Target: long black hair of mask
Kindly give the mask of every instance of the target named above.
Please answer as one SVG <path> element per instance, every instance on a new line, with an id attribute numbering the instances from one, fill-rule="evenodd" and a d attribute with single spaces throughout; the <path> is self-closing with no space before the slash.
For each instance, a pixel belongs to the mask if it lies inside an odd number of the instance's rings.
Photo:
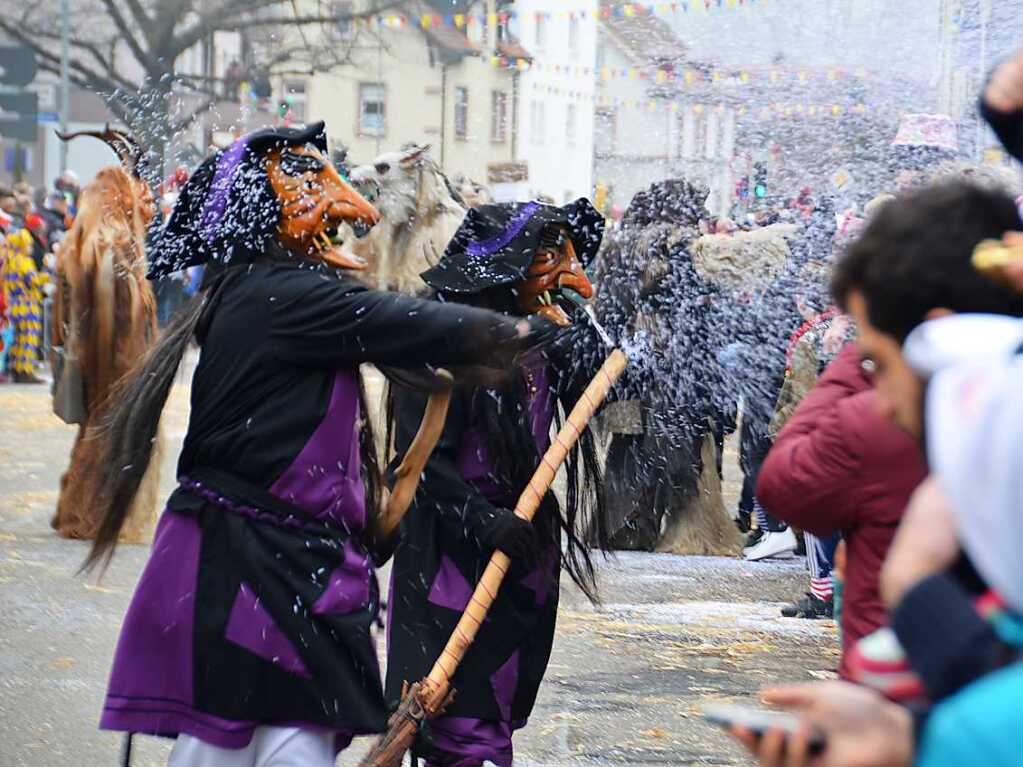
<path id="1" fill-rule="evenodd" d="M 604 511 L 602 486 L 594 439 L 589 429 L 584 431 L 566 459 L 566 491 L 563 509 L 552 491 L 546 494 L 533 520 L 542 543 L 550 543 L 558 553 L 560 565 L 591 601 L 597 602 L 596 577 L 590 550 L 584 541 L 584 527 L 588 527 L 587 535 L 601 550 L 610 551 L 611 538 Z M 481 385 L 481 378 L 470 371 L 468 377 L 456 376 L 460 384 L 454 395 L 462 398 L 471 423 L 482 429 L 498 481 L 517 494 L 525 489 L 539 464 L 541 457 L 533 434 L 527 380 L 521 375 L 505 375 Z M 451 295 L 446 299 L 511 315 L 521 315 L 515 303 L 515 296 L 507 287 L 502 286 L 475 294 Z M 390 445 L 394 418 L 394 395 L 389 389 L 387 399 L 388 446 Z M 574 403 L 565 401 L 564 393 L 555 389 L 551 392 L 567 411 Z M 555 407 L 555 425 L 561 428 L 562 414 Z M 559 531 L 564 533 L 567 543 L 562 551 Z"/>
<path id="2" fill-rule="evenodd" d="M 88 517 L 99 521 L 92 547 L 81 569 L 87 572 L 100 563 L 104 570 L 115 550 L 119 534 L 130 512 L 133 500 L 149 464 L 161 416 L 183 356 L 204 313 L 210 309 L 217 293 L 206 290 L 198 294 L 178 312 L 143 359 L 114 387 L 103 408 L 98 425 L 89 437 L 96 443 L 97 459 L 91 478 L 91 492 L 83 493 L 82 502 L 92 505 Z"/>

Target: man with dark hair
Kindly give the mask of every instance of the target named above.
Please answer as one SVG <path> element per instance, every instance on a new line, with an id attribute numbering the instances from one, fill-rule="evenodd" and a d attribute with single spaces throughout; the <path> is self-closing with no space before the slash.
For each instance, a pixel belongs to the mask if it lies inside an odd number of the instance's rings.
<path id="1" fill-rule="evenodd" d="M 859 349 L 875 368 L 878 408 L 914 437 L 921 435 L 921 384 L 901 356 L 901 344 L 909 333 L 925 320 L 951 313 L 987 313 L 1023 315 L 1023 296 L 993 283 L 974 268 L 970 260 L 974 247 L 984 239 L 1001 239 L 1005 232 L 1023 229 L 1015 203 L 1006 193 L 952 180 L 902 196 L 882 208 L 835 268 L 831 289 L 838 304 L 853 316 L 859 327 Z"/>
<path id="2" fill-rule="evenodd" d="M 959 532 L 951 518 L 945 485 L 929 480 L 917 493 L 903 521 L 880 580 L 885 604 L 893 610 L 894 631 L 933 700 L 940 701 L 928 723 L 913 722 L 907 710 L 884 700 L 877 692 L 843 683 L 805 685 L 762 691 L 762 700 L 800 713 L 800 734 L 790 738 L 778 728 L 759 737 L 737 727 L 735 734 L 767 765 L 785 764 L 794 767 L 820 761 L 810 754 L 806 734 L 816 730 L 826 739 L 828 764 L 936 765 L 972 762 L 995 766 L 1019 763 L 1019 665 L 989 674 L 1008 659 L 993 626 L 976 612 L 961 569 Z M 957 312 L 1023 315 L 1023 297 L 977 273 L 972 262 L 974 248 L 984 239 L 1004 239 L 1009 246 L 1017 244 L 1021 222 L 1013 201 L 1002 192 L 981 189 L 960 181 L 927 188 L 891 203 L 879 212 L 833 276 L 833 292 L 837 301 L 859 320 L 861 352 L 874 363 L 878 408 L 917 438 L 923 436 L 924 372 L 919 345 L 934 334 L 925 328 L 909 339 L 905 354 L 917 361 L 916 373 L 903 355 L 903 345 L 911 332 L 926 320 Z M 1023 50 L 996 69 L 982 97 L 982 112 L 1012 155 L 1023 158 Z M 978 437 L 998 458 L 977 454 L 978 466 L 966 467 L 964 485 L 990 496 L 993 482 L 978 467 L 998 468 L 1003 477 L 1010 467 L 1000 462 L 1012 456 L 989 430 Z M 969 397 L 958 395 L 975 416 L 983 410 L 983 381 L 972 378 Z M 1006 533 L 985 521 L 961 540 L 997 540 Z M 934 370 L 949 362 L 949 350 L 934 342 L 929 363 Z M 992 344 L 989 320 L 985 331 L 971 330 L 981 347 Z M 998 276 L 1008 284 L 1019 283 L 1020 272 L 1007 266 Z M 967 430 L 957 423 L 949 433 L 952 441 L 968 441 Z M 931 435 L 939 435 L 940 426 L 929 421 Z M 940 460 L 932 468 L 943 481 Z"/>

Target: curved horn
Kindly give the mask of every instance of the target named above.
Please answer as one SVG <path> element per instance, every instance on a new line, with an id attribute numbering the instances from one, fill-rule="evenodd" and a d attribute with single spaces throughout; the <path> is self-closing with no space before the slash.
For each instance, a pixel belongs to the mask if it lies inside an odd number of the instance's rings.
<path id="1" fill-rule="evenodd" d="M 85 130 L 68 133 L 64 133 L 60 131 L 55 131 L 56 135 L 63 141 L 68 141 L 81 136 L 89 136 L 100 140 L 107 144 L 117 155 L 123 167 L 133 175 L 138 176 L 138 168 L 142 155 L 142 151 L 135 139 L 128 134 L 112 128 L 107 123 L 102 132 Z"/>

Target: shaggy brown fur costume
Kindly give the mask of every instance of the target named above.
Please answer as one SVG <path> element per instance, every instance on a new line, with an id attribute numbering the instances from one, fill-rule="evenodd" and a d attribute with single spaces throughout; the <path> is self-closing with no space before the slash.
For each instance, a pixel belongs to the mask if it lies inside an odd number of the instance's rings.
<path id="1" fill-rule="evenodd" d="M 77 217 L 58 253 L 53 345 L 62 345 L 79 360 L 85 384 L 85 422 L 81 424 L 72 450 L 69 468 L 62 478 L 57 511 L 51 523 L 62 537 L 92 539 L 97 522 L 84 511 L 89 505 L 84 502 L 87 480 L 95 470 L 96 448 L 93 437 L 106 400 L 114 384 L 144 357 L 157 335 L 156 302 L 146 275 L 147 267 L 144 247 L 146 227 L 153 214 L 152 198 L 146 185 L 118 166 L 105 167 L 83 191 Z M 159 459 L 152 460 L 126 526 L 121 533 L 122 542 L 145 542 L 151 539 L 156 517 L 156 498 L 159 480 Z M 159 452 L 159 436 L 154 447 Z"/>

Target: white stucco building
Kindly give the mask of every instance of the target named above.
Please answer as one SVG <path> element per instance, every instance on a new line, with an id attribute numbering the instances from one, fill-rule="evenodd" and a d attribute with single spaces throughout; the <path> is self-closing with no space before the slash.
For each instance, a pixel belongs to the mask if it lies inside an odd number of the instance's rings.
<path id="1" fill-rule="evenodd" d="M 510 22 L 511 31 L 532 58 L 532 66 L 522 73 L 519 94 L 519 159 L 528 166 L 528 186 L 531 196 L 545 195 L 559 204 L 593 192 L 594 126 L 594 87 L 593 73 L 596 62 L 599 5 L 597 0 L 566 0 L 553 4 L 547 0 L 517 0 L 512 7 L 515 12 Z"/>

